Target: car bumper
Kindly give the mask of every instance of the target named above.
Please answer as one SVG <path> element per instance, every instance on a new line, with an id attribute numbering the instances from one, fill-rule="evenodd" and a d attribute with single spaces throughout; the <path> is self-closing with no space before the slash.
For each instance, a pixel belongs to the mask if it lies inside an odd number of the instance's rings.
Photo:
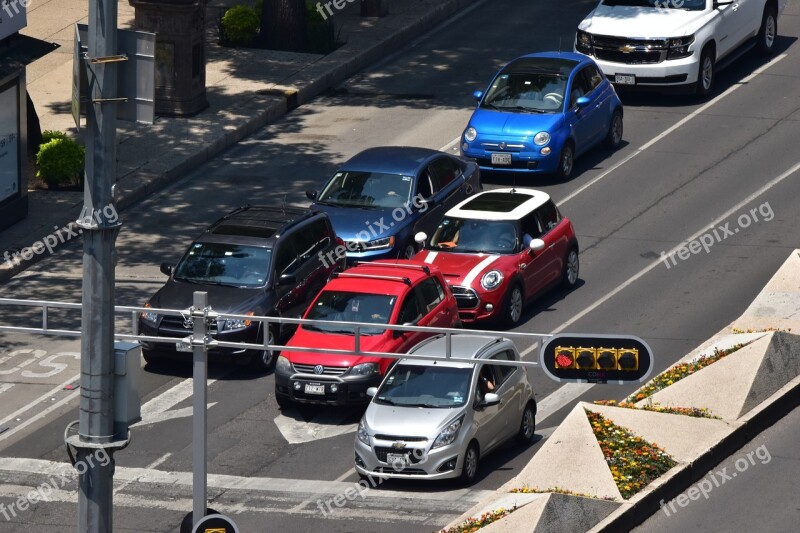
<path id="1" fill-rule="evenodd" d="M 460 320 L 466 324 L 481 321 L 486 321 L 491 320 L 498 316 L 501 312 L 504 290 L 500 289 L 490 292 L 480 292 L 474 289 L 457 286 L 450 286 L 456 297 Z"/>
<path id="2" fill-rule="evenodd" d="M 276 369 L 275 374 L 275 381 L 276 395 L 287 397 L 293 402 L 309 404 L 326 405 L 362 405 L 368 403 L 371 398 L 366 394 L 367 388 L 379 386 L 382 379 L 381 375 L 343 377 L 333 376 L 319 376 L 310 374 L 292 373 L 284 373 Z M 310 392 L 313 387 L 322 387 L 322 393 L 316 393 Z"/>
<path id="3" fill-rule="evenodd" d="M 463 442 L 459 439 L 455 443 L 432 450 L 428 450 L 429 442 L 420 443 L 412 442 L 408 443 L 408 447 L 403 449 L 409 459 L 408 463 L 393 463 L 388 461 L 387 454 L 395 452 L 392 447 L 393 441 L 376 441 L 373 437 L 374 446 L 366 445 L 356 437 L 355 442 L 355 470 L 362 475 L 384 478 L 405 479 L 446 479 L 460 476 L 463 463 Z"/>
<path id="4" fill-rule="evenodd" d="M 163 357 L 180 360 L 192 360 L 192 352 L 177 351 L 177 343 L 191 334 L 191 330 L 179 330 L 156 327 L 140 321 L 139 326 L 139 333 L 143 335 L 175 338 L 175 342 L 140 342 L 143 349 L 157 352 Z M 211 332 L 212 339 L 227 342 L 240 342 L 256 344 L 260 343 L 258 336 L 258 326 L 254 325 L 243 329 L 221 332 Z M 210 347 L 208 351 L 209 358 L 224 360 L 239 359 L 247 359 L 253 356 L 254 350 L 217 347 Z"/>
<path id="5" fill-rule="evenodd" d="M 529 173 L 533 174 L 544 173 L 552 173 L 556 171 L 558 163 L 559 152 L 555 148 L 551 147 L 552 151 L 549 155 L 543 155 L 538 152 L 510 152 L 512 160 L 511 165 L 497 165 L 491 163 L 491 156 L 493 152 L 480 149 L 475 149 L 471 148 L 464 150 L 462 146 L 461 153 L 462 156 L 477 163 L 482 171 L 499 172 Z M 480 140 L 476 140 L 473 145 L 480 144 Z"/>
<path id="6" fill-rule="evenodd" d="M 698 75 L 699 52 L 696 51 L 691 57 L 651 64 L 629 64 L 617 63 L 601 60 L 594 58 L 597 64 L 612 83 L 619 88 L 657 87 L 691 85 L 696 83 Z M 636 79 L 636 85 L 617 84 L 614 77 L 618 74 L 634 75 Z"/>

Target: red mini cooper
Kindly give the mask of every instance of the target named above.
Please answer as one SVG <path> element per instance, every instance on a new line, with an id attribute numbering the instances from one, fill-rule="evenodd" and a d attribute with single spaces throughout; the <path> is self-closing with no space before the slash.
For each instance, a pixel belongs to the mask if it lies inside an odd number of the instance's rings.
<path id="1" fill-rule="evenodd" d="M 460 324 L 457 302 L 438 268 L 405 260 L 362 263 L 344 272 L 335 273 L 307 310 L 303 318 L 324 321 L 374 323 L 360 329 L 360 351 L 404 353 L 421 341 L 429 337 L 431 333 L 391 331 L 380 327 L 385 324 L 443 327 L 449 328 Z M 275 371 L 275 394 L 278 405 L 283 409 L 294 402 L 337 405 L 366 403 L 371 399 L 365 394 L 368 387 L 378 386 L 395 359 L 302 351 L 301 348 L 355 350 L 354 326 L 321 324 L 302 324 L 286 345 L 299 350 L 284 350 L 277 360 Z"/>
<path id="2" fill-rule="evenodd" d="M 415 261 L 436 266 L 442 271 L 458 302 L 460 318 L 465 323 L 496 319 L 511 327 L 519 324 L 525 304 L 559 283 L 570 289 L 577 283 L 579 270 L 578 245 L 573 226 L 569 219 L 562 216 L 548 194 L 537 190 L 516 188 L 502 188 L 477 194 L 449 210 L 430 239 L 423 232 L 417 235 L 418 242 L 427 242 L 425 248 L 414 257 Z"/>

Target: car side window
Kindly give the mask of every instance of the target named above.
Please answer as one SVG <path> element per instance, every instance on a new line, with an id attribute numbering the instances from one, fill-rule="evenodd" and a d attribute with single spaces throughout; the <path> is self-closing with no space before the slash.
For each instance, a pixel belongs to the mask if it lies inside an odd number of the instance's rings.
<path id="1" fill-rule="evenodd" d="M 596 66 L 592 65 L 588 65 L 583 71 L 587 81 L 589 89 L 589 91 L 593 90 L 602 83 L 604 78 Z"/>
<path id="2" fill-rule="evenodd" d="M 569 108 L 571 109 L 576 106 L 577 99 L 586 94 L 591 90 L 588 85 L 585 74 L 585 69 L 583 69 L 574 76 L 571 87 Z"/>
<path id="3" fill-rule="evenodd" d="M 297 255 L 295 247 L 296 233 L 291 233 L 281 237 L 278 242 L 275 264 L 275 271 L 278 276 L 293 272 L 296 268 L 298 264 L 297 259 Z"/>
<path id="4" fill-rule="evenodd" d="M 542 227 L 545 233 L 548 232 L 558 225 L 561 219 L 561 217 L 554 203 L 550 200 L 537 209 L 536 213 L 540 221 Z"/>
<path id="5" fill-rule="evenodd" d="M 522 241 L 523 248 L 527 248 L 530 244 L 531 240 L 541 237 L 543 233 L 539 220 L 535 213 L 531 213 L 522 219 L 521 224 L 523 243 Z"/>
<path id="6" fill-rule="evenodd" d="M 435 309 L 444 299 L 444 291 L 439 282 L 436 278 L 429 278 L 422 281 L 418 286 L 419 291 L 425 306 L 426 306 L 426 312 L 429 313 Z"/>
<path id="7" fill-rule="evenodd" d="M 461 169 L 454 161 L 446 157 L 440 157 L 434 161 L 431 165 L 434 171 L 434 176 L 438 190 L 444 189 L 454 180 L 461 175 Z"/>
<path id="8" fill-rule="evenodd" d="M 434 172 L 431 166 L 429 166 L 421 173 L 417 187 L 417 196 L 418 196 L 424 199 L 431 199 L 438 190 L 435 185 L 434 176 Z"/>
<path id="9" fill-rule="evenodd" d="M 298 265 L 306 263 L 309 260 L 317 256 L 318 252 L 322 251 L 329 245 L 331 238 L 328 226 L 323 218 L 319 218 L 302 227 L 297 231 L 295 240 L 295 251 L 297 255 Z"/>
<path id="10" fill-rule="evenodd" d="M 495 386 L 497 387 L 501 386 L 508 378 L 512 374 L 516 371 L 517 367 L 504 365 L 493 365 L 495 369 L 495 375 L 498 381 Z M 505 350 L 491 357 L 492 360 L 511 361 L 517 360 L 513 351 L 511 350 Z"/>
<path id="11" fill-rule="evenodd" d="M 417 290 L 408 293 L 402 305 L 398 320 L 400 324 L 415 323 L 419 321 L 423 316 L 423 312 L 420 305 L 419 299 L 417 295 Z"/>

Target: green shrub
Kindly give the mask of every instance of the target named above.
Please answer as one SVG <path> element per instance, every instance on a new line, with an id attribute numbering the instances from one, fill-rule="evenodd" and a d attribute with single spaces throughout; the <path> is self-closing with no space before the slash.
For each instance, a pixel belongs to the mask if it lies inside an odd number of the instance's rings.
<path id="1" fill-rule="evenodd" d="M 49 132 L 56 134 L 51 136 L 49 141 L 40 145 L 40 149 L 36 156 L 37 171 L 36 176 L 43 180 L 49 186 L 74 183 L 79 184 L 84 170 L 85 148 L 72 139 L 58 132 Z"/>
<path id="2" fill-rule="evenodd" d="M 42 139 L 41 144 L 47 143 L 54 139 L 63 139 L 67 138 L 66 133 L 60 131 L 50 130 L 46 130 L 42 132 Z"/>
<path id="3" fill-rule="evenodd" d="M 260 24 L 260 17 L 253 8 L 245 5 L 236 5 L 227 10 L 222 19 L 222 30 L 229 43 L 234 46 L 250 46 L 255 40 Z"/>
<path id="4" fill-rule="evenodd" d="M 319 11 L 314 3 L 306 3 L 306 20 L 314 22 L 325 22 L 326 20 Z"/>

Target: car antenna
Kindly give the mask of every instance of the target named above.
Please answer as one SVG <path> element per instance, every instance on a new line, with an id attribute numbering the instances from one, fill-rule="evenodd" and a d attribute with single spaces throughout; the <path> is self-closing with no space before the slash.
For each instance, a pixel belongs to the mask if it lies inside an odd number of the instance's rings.
<path id="1" fill-rule="evenodd" d="M 562 52 L 562 36 L 559 36 L 559 40 L 558 53 L 561 54 Z"/>
<path id="2" fill-rule="evenodd" d="M 286 206 L 286 202 L 287 194 L 285 194 L 283 198 L 282 209 L 283 214 L 285 217 L 286 213 L 285 210 Z"/>

